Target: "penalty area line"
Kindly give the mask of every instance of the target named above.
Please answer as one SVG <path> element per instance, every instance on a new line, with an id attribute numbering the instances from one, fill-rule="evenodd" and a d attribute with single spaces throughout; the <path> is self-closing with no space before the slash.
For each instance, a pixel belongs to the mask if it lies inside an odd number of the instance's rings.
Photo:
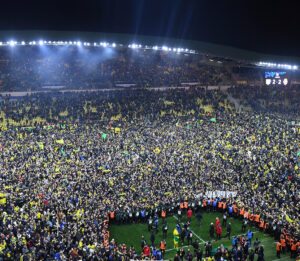
<path id="1" fill-rule="evenodd" d="M 190 228 L 190 230 L 201 242 L 206 243 L 206 241 L 205 241 L 200 237 L 192 230 Z M 178 222 L 178 218 L 174 215 L 173 216 Z M 185 225 L 183 223 L 180 224 Z"/>

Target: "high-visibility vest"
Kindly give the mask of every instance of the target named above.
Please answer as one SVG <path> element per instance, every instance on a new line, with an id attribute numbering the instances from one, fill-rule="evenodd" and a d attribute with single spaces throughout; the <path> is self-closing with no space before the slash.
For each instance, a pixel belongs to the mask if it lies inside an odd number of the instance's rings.
<path id="1" fill-rule="evenodd" d="M 255 222 L 259 222 L 260 218 L 260 215 L 256 214 L 258 215 L 255 215 Z"/>
<path id="2" fill-rule="evenodd" d="M 220 200 L 218 203 L 218 208 L 221 209 L 222 207 L 222 202 Z"/>
<path id="3" fill-rule="evenodd" d="M 206 207 L 207 203 L 206 200 L 202 200 L 204 201 L 201 203 L 203 203 L 203 207 Z"/>
<path id="4" fill-rule="evenodd" d="M 115 212 L 113 211 L 111 212 L 110 213 L 110 219 L 114 219 L 115 217 Z"/>
<path id="5" fill-rule="evenodd" d="M 248 219 L 249 217 L 249 212 L 245 211 L 244 216 L 244 218 Z"/>
<path id="6" fill-rule="evenodd" d="M 281 240 L 280 238 L 280 242 L 282 246 L 282 247 L 286 247 L 286 242 L 284 238 L 282 238 Z"/>
<path id="7" fill-rule="evenodd" d="M 188 202 L 186 200 L 184 203 L 184 208 L 187 209 L 188 207 Z"/>
<path id="8" fill-rule="evenodd" d="M 243 207 L 240 211 L 240 215 L 243 216 L 244 216 L 244 209 Z"/>
<path id="9" fill-rule="evenodd" d="M 225 211 L 226 207 L 226 203 L 223 203 L 223 208 Z"/>
<path id="10" fill-rule="evenodd" d="M 263 229 L 264 227 L 264 221 L 262 220 L 261 219 L 259 227 Z"/>
<path id="11" fill-rule="evenodd" d="M 162 242 L 161 240 L 160 244 L 160 248 L 161 250 L 165 250 L 166 249 L 166 245 L 163 240 Z"/>
<path id="12" fill-rule="evenodd" d="M 183 209 L 184 207 L 184 205 L 181 201 L 180 205 L 180 209 Z"/>
<path id="13" fill-rule="evenodd" d="M 164 210 L 162 210 L 161 215 L 164 219 L 166 216 L 166 211 Z"/>
<path id="14" fill-rule="evenodd" d="M 297 244 L 293 242 L 291 246 L 291 250 L 294 251 L 298 250 L 297 249 Z"/>
<path id="15" fill-rule="evenodd" d="M 276 245 L 276 251 L 281 251 L 281 246 L 280 242 L 277 242 Z"/>

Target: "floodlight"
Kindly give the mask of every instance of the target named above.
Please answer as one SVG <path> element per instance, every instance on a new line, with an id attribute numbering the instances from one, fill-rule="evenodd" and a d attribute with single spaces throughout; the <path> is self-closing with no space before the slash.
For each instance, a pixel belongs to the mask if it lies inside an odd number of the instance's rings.
<path id="1" fill-rule="evenodd" d="M 78 46 L 81 46 L 82 43 L 79 41 L 77 43 Z"/>
<path id="2" fill-rule="evenodd" d="M 153 50 L 158 50 L 158 47 L 157 46 L 153 46 Z"/>
<path id="3" fill-rule="evenodd" d="M 23 41 L 20 43 L 23 45 L 25 45 L 25 42 Z"/>
<path id="4" fill-rule="evenodd" d="M 36 42 L 34 41 L 31 43 L 34 45 L 36 45 Z"/>
<path id="5" fill-rule="evenodd" d="M 116 44 L 114 43 L 112 43 L 112 47 L 115 48 L 116 46 Z"/>
<path id="6" fill-rule="evenodd" d="M 104 48 L 105 47 L 108 45 L 105 41 L 103 44 Z"/>
<path id="7" fill-rule="evenodd" d="M 39 42 L 39 45 L 43 45 L 44 43 L 41 39 Z"/>
<path id="8" fill-rule="evenodd" d="M 298 68 L 298 66 L 294 65 L 293 68 L 295 70 L 299 69 Z"/>
<path id="9" fill-rule="evenodd" d="M 12 41 L 10 41 L 9 44 L 11 46 L 15 46 L 16 42 Z"/>
<path id="10" fill-rule="evenodd" d="M 4 43 L 0 42 L 0 46 L 4 45 L 2 44 Z"/>
<path id="11" fill-rule="evenodd" d="M 168 51 L 168 47 L 167 46 L 163 46 L 162 49 L 162 50 L 167 51 Z"/>

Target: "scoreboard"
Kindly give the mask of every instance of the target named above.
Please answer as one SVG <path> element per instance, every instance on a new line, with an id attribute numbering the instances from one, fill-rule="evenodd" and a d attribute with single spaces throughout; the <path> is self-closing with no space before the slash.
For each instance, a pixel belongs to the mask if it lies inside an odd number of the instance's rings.
<path id="1" fill-rule="evenodd" d="M 290 81 L 288 73 L 285 71 L 265 71 L 264 74 L 264 81 L 265 85 L 270 86 L 285 86 L 289 85 Z"/>

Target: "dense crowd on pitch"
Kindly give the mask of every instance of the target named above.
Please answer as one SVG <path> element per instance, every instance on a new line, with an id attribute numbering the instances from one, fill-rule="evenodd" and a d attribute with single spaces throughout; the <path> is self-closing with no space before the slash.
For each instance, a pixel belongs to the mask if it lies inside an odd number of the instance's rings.
<path id="1" fill-rule="evenodd" d="M 128 49 L 71 47 L 31 46 L 24 46 L 15 48 L 3 47 L 0 50 L 0 91 L 13 91 L 40 90 L 41 87 L 58 86 L 63 86 L 64 88 L 83 89 L 102 88 L 122 83 L 133 84 L 139 87 L 160 86 L 179 86 L 183 83 L 190 82 L 199 82 L 203 85 L 216 85 L 224 83 L 228 83 L 229 75 L 223 67 L 218 66 L 209 66 L 201 62 L 204 56 L 196 55 L 178 54 L 171 52 L 165 52 L 149 50 L 134 50 Z"/>
<path id="2" fill-rule="evenodd" d="M 259 215 L 276 231 L 284 230 L 297 240 L 300 232 L 299 223 L 299 135 L 289 127 L 284 116 L 256 113 L 235 113 L 222 92 L 192 89 L 165 91 L 119 91 L 92 93 L 44 94 L 12 100 L 7 97 L 1 100 L 0 173 L 0 214 L 0 255 L 7 260 L 15 260 L 21 256 L 25 260 L 31 257 L 35 260 L 66 259 L 76 260 L 80 258 L 92 260 L 104 259 L 115 260 L 119 250 L 110 242 L 108 228 L 108 215 L 111 211 L 127 220 L 136 213 L 146 209 L 148 216 L 156 210 L 174 208 L 183 200 L 194 202 L 202 198 L 207 191 L 237 191 L 237 197 L 229 199 L 227 203 L 236 203 L 238 207 Z M 205 112 L 205 105 L 210 105 L 214 112 Z M 18 123 L 29 128 L 15 127 Z"/>

